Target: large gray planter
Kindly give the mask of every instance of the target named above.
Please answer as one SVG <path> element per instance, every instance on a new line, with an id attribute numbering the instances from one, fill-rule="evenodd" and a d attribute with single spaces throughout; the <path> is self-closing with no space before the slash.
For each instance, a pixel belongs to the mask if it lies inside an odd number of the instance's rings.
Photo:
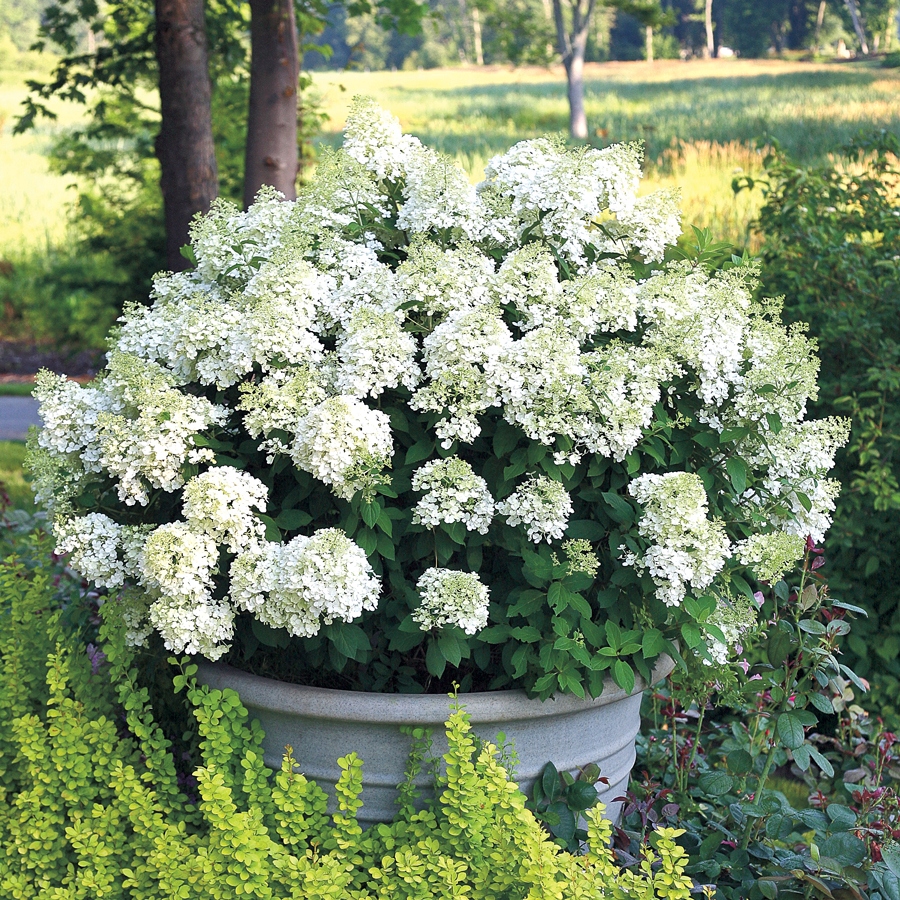
<path id="1" fill-rule="evenodd" d="M 340 773 L 336 760 L 354 750 L 363 760 L 363 805 L 358 818 L 363 825 L 392 820 L 396 810 L 397 786 L 403 781 L 411 740 L 400 727 L 427 727 L 433 730 L 433 752 L 439 756 L 447 749 L 443 726 L 450 713 L 450 700 L 443 695 L 375 694 L 292 685 L 249 674 L 221 664 L 201 663 L 198 680 L 216 689 L 234 688 L 252 717 L 259 720 L 265 732 L 265 764 L 274 769 L 280 768 L 286 744 L 291 746 L 301 771 L 330 793 Z M 558 769 L 572 771 L 594 762 L 610 784 L 600 793 L 610 819 L 618 820 L 622 804 L 613 801 L 624 792 L 635 757 L 635 739 L 640 723 L 639 709 L 645 685 L 641 679 L 630 696 L 608 679 L 600 697 L 591 701 L 564 694 L 544 701 L 529 699 L 522 690 L 463 694 L 460 698 L 476 734 L 493 742 L 500 731 L 512 742 L 518 759 L 517 780 L 526 794 L 546 762 L 552 761 Z M 664 677 L 674 666 L 669 657 L 662 657 L 654 670 L 654 681 Z M 425 795 L 430 791 L 427 774 L 418 779 Z"/>

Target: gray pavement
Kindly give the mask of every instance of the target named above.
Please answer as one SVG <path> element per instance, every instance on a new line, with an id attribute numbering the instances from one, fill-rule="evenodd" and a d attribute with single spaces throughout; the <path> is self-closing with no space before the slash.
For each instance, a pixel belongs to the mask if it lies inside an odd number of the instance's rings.
<path id="1" fill-rule="evenodd" d="M 40 425 L 41 421 L 38 415 L 38 402 L 30 397 L 0 396 L 0 440 L 24 440 L 27 436 L 27 432 L 30 425 Z"/>

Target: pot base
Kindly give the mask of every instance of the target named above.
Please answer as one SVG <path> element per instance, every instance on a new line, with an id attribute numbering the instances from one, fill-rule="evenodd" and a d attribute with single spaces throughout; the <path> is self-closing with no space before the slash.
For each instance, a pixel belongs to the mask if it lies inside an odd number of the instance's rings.
<path id="1" fill-rule="evenodd" d="M 334 785 L 341 772 L 336 760 L 354 750 L 363 761 L 363 805 L 357 818 L 363 826 L 392 820 L 396 812 L 397 786 L 402 783 L 413 738 L 401 730 L 422 727 L 432 730 L 432 754 L 439 757 L 448 749 L 443 726 L 450 713 L 450 699 L 441 695 L 376 694 L 292 685 L 245 673 L 222 664 L 200 663 L 198 681 L 216 689 L 234 688 L 252 718 L 258 719 L 266 734 L 263 744 L 265 764 L 275 770 L 280 769 L 286 745 L 291 745 L 300 770 L 326 790 L 333 802 Z M 639 729 L 641 696 L 646 686 L 641 679 L 630 696 L 608 680 L 599 698 L 582 700 L 571 695 L 557 695 L 545 701 L 530 699 L 520 690 L 464 694 L 459 699 L 469 716 L 474 734 L 494 744 L 501 731 L 516 754 L 515 778 L 526 795 L 546 763 L 552 761 L 559 771 L 575 771 L 594 762 L 610 784 L 597 786 L 608 817 L 615 822 L 620 818 L 622 803 L 614 801 L 625 791 L 635 756 L 635 738 Z M 668 657 L 660 657 L 653 672 L 654 683 L 675 667 Z M 415 780 L 423 798 L 432 794 L 431 779 L 425 771 Z"/>

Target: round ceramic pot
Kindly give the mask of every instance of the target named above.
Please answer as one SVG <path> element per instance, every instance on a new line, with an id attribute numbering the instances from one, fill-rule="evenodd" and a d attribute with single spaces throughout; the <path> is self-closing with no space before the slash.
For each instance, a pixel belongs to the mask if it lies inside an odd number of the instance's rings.
<path id="1" fill-rule="evenodd" d="M 279 770 L 286 745 L 291 745 L 300 770 L 333 796 L 333 787 L 340 773 L 336 760 L 354 750 L 363 761 L 363 803 L 358 819 L 364 826 L 393 819 L 396 811 L 397 786 L 403 782 L 412 738 L 400 728 L 426 727 L 432 730 L 434 756 L 447 751 L 443 725 L 450 713 L 450 699 L 442 695 L 380 694 L 298 686 L 248 674 L 222 664 L 201 663 L 198 680 L 216 689 L 234 688 L 252 718 L 258 719 L 265 732 L 264 749 L 266 766 Z M 614 801 L 624 793 L 635 756 L 635 738 L 639 729 L 641 696 L 647 686 L 640 678 L 633 692 L 629 695 L 608 679 L 599 698 L 583 700 L 571 695 L 557 695 L 545 701 L 530 699 L 520 690 L 463 694 L 459 699 L 471 719 L 472 730 L 482 739 L 494 742 L 499 731 L 512 743 L 517 758 L 516 779 L 527 794 L 545 764 L 552 761 L 559 771 L 574 771 L 594 762 L 610 783 L 599 794 L 609 819 L 619 820 L 622 803 Z M 674 668 L 669 657 L 661 657 L 653 672 L 654 683 Z M 424 797 L 432 791 L 428 774 L 421 773 L 417 783 Z"/>

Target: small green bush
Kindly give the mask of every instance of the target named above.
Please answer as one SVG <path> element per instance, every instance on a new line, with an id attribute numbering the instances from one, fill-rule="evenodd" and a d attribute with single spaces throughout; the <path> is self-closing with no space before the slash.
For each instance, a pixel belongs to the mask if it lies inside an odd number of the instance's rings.
<path id="1" fill-rule="evenodd" d="M 591 850 L 581 857 L 562 851 L 540 827 L 490 745 L 481 745 L 471 733 L 465 712 L 456 706 L 447 724 L 449 746 L 439 801 L 417 812 L 410 781 L 395 820 L 363 832 L 356 818 L 360 800 L 362 761 L 352 752 L 339 761 L 343 771 L 337 786 L 337 811 L 328 816 L 324 791 L 300 774 L 288 748 L 281 771 L 273 774 L 263 766 L 259 724 L 249 722 L 236 692 L 211 690 L 193 680 L 194 667 L 183 661 L 173 686 L 190 700 L 198 733 L 197 799 L 184 795 L 169 743 L 156 721 L 123 635 L 128 623 L 115 619 L 116 604 L 107 604 L 101 631 L 103 654 L 87 654 L 78 635 L 62 628 L 48 576 L 10 560 L 0 565 L 0 715 L 6 726 L 0 733 L 0 895 L 8 900 L 100 898 L 162 900 L 250 897 L 312 900 L 570 898 L 689 900 L 691 881 L 684 876 L 685 854 L 675 843 L 678 830 L 660 829 L 651 852 L 634 871 L 618 869 L 608 847 L 612 830 L 596 808 L 587 814 Z"/>
<path id="2" fill-rule="evenodd" d="M 107 334 L 119 315 L 123 296 L 133 289 L 130 279 L 131 272 L 118 267 L 116 259 L 88 249 L 84 245 L 73 250 L 63 249 L 22 257 L 13 261 L 9 276 L 0 279 L 0 332 L 8 339 L 51 346 L 60 350 L 103 350 Z"/>
<path id="3" fill-rule="evenodd" d="M 776 149 L 766 159 L 767 178 L 759 182 L 767 195 L 757 225 L 764 238 L 760 291 L 767 296 L 785 295 L 784 315 L 790 321 L 806 322 L 820 349 L 819 396 L 809 409 L 811 416 L 846 415 L 853 417 L 850 442 L 837 454 L 835 476 L 843 483 L 828 541 L 833 589 L 869 611 L 846 643 L 847 663 L 872 682 L 871 707 L 896 727 L 900 720 L 900 561 L 895 550 L 900 506 L 900 160 L 900 134 L 880 132 L 859 136 L 825 165 L 801 166 Z"/>

